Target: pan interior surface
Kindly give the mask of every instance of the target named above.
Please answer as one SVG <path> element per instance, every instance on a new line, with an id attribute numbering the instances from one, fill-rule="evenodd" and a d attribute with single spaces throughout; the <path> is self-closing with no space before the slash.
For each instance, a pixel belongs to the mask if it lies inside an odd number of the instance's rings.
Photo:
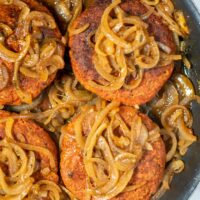
<path id="1" fill-rule="evenodd" d="M 187 153 L 183 158 L 185 164 L 185 168 L 183 172 L 177 175 L 175 175 L 171 184 L 171 187 L 160 200 L 167 200 L 171 199 L 178 200 L 188 200 L 188 199 L 200 181 L 200 158 L 199 154 L 200 150 L 200 119 L 199 115 L 200 111 L 200 105 L 193 101 L 192 106 L 192 110 L 194 122 L 193 127 L 194 133 L 198 136 L 198 140 L 190 147 Z M 194 85 L 196 90 L 196 94 L 200 95 L 200 41 L 199 37 L 200 33 L 200 13 L 191 1 L 185 0 L 174 0 L 176 7 L 180 9 L 184 12 L 187 17 L 188 24 L 190 28 L 191 33 L 189 37 L 186 42 L 189 48 L 189 52 L 188 57 L 192 64 L 192 69 L 184 69 L 185 74 L 190 78 Z"/>

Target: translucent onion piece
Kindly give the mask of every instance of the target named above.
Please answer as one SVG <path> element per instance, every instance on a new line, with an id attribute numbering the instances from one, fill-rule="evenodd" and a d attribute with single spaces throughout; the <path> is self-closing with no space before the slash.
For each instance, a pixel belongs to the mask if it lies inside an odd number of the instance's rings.
<path id="1" fill-rule="evenodd" d="M 117 62 L 118 64 L 121 68 L 119 73 L 119 77 L 116 79 L 117 78 L 113 78 L 111 84 L 110 84 L 107 86 L 103 86 L 98 84 L 93 81 L 88 82 L 94 87 L 101 88 L 105 90 L 117 90 L 121 88 L 122 87 L 126 77 L 127 73 L 127 67 L 124 55 L 123 54 L 122 49 L 118 48 L 117 48 L 116 52 L 117 58 Z M 95 65 L 96 69 L 100 72 L 102 69 L 99 67 L 101 66 Z M 105 75 L 104 78 L 106 78 Z M 103 74 L 102 72 L 101 74 Z"/>
<path id="2" fill-rule="evenodd" d="M 33 100 L 31 104 L 23 104 L 15 106 L 9 106 L 9 110 L 16 112 L 28 111 L 33 109 L 37 107 L 42 101 L 44 98 L 44 93 L 41 93 L 37 98 Z"/>
<path id="3" fill-rule="evenodd" d="M 179 26 L 181 30 L 184 34 L 185 35 L 187 35 L 185 36 L 189 35 L 190 32 L 188 27 L 187 24 L 186 20 L 182 11 L 179 10 L 174 12 L 174 17 Z"/>
<path id="4" fill-rule="evenodd" d="M 172 105 L 164 110 L 161 116 L 161 122 L 164 128 L 168 130 L 173 130 L 177 125 L 177 120 L 180 116 L 183 117 L 184 120 L 186 124 L 186 126 L 191 127 L 193 122 L 192 116 L 190 112 L 186 107 L 179 105 Z"/>
<path id="5" fill-rule="evenodd" d="M 21 11 L 18 19 L 18 23 L 24 23 L 22 22 L 26 19 L 30 12 L 30 8 L 26 6 L 27 7 L 23 7 Z"/>
<path id="6" fill-rule="evenodd" d="M 158 67 L 163 67 L 173 63 L 175 61 L 181 60 L 182 58 L 182 56 L 181 55 L 177 55 L 167 54 L 163 52 L 160 52 L 160 59 L 158 65 Z"/>
<path id="7" fill-rule="evenodd" d="M 46 81 L 47 81 L 48 76 L 54 73 L 58 70 L 63 68 L 64 66 L 64 61 L 62 57 L 58 55 L 52 55 L 51 57 L 40 60 L 41 61 L 37 64 L 36 68 L 38 69 L 40 77 L 41 77 L 41 80 Z M 47 72 L 47 76 L 43 76 L 45 72 Z"/>
<path id="8" fill-rule="evenodd" d="M 135 166 L 137 159 L 136 155 L 129 153 L 122 153 L 115 157 L 115 160 L 117 168 L 122 171 L 127 171 L 133 169 Z"/>
<path id="9" fill-rule="evenodd" d="M 152 143 L 156 141 L 160 136 L 160 129 L 157 125 L 155 128 L 150 131 L 149 130 L 148 136 L 149 134 L 148 138 L 148 142 Z"/>
<path id="10" fill-rule="evenodd" d="M 21 100 L 22 102 L 30 104 L 32 103 L 32 96 L 29 94 L 24 92 L 20 87 L 19 79 L 18 75 L 19 77 L 18 73 L 20 64 L 19 62 L 16 62 L 14 68 L 13 83 L 15 89 L 17 93 L 17 94 Z"/>
<path id="11" fill-rule="evenodd" d="M 191 96 L 183 98 L 180 102 L 180 105 L 186 106 L 193 101 L 197 101 L 198 104 L 200 104 L 200 96 L 194 95 L 195 96 Z"/>
<path id="12" fill-rule="evenodd" d="M 72 17 L 72 15 L 70 11 L 70 2 L 68 1 L 64 2 L 62 1 L 57 1 L 59 2 L 55 3 L 55 8 L 56 14 L 57 14 L 64 19 L 66 23 L 68 23 Z"/>
<path id="13" fill-rule="evenodd" d="M 183 32 L 180 28 L 178 24 L 176 23 L 175 19 L 172 18 L 172 16 L 170 16 L 168 11 L 164 8 L 166 8 L 163 4 L 159 4 L 156 6 L 157 12 L 163 19 L 168 25 L 170 30 L 176 33 L 180 36 L 185 37 L 185 33 L 183 33 Z"/>
<path id="14" fill-rule="evenodd" d="M 20 0 L 13 0 L 13 5 L 15 5 L 22 9 L 25 7 L 28 7 L 28 5 L 24 2 Z"/>
<path id="15" fill-rule="evenodd" d="M 36 182 L 31 189 L 31 190 L 28 196 L 28 200 L 29 198 L 32 199 L 37 199 L 41 197 L 46 193 L 46 197 L 48 196 L 50 200 L 60 200 L 61 197 L 60 196 L 61 190 L 59 186 L 53 182 L 51 181 L 45 180 L 41 180 L 37 182 Z"/>
<path id="16" fill-rule="evenodd" d="M 153 7 L 149 7 L 149 10 L 144 14 L 139 17 L 143 20 L 146 20 L 153 14 L 154 10 L 154 8 Z"/>
<path id="17" fill-rule="evenodd" d="M 152 58 L 148 56 L 148 57 L 144 55 L 140 55 L 137 59 L 136 57 L 136 64 L 140 66 L 140 68 L 148 69 L 153 68 L 158 64 L 160 57 L 160 52 L 158 48 L 158 46 L 153 37 L 152 39 L 151 37 L 149 47 L 150 48 L 149 52 L 150 50 L 150 55 L 154 56 L 153 57 L 153 60 Z"/>
<path id="18" fill-rule="evenodd" d="M 13 185 L 12 186 L 11 188 L 8 184 L 7 182 L 6 184 L 5 175 L 0 167 L 0 176 L 1 184 L 0 184 L 3 191 L 5 191 L 6 194 L 12 195 L 16 195 L 22 193 L 23 193 L 24 189 L 31 183 L 32 183 L 33 180 L 31 179 L 27 179 L 26 182 L 25 180 L 23 184 L 19 184 L 17 183 Z"/>
<path id="19" fill-rule="evenodd" d="M 173 159 L 174 156 L 176 152 L 177 148 L 177 141 L 176 136 L 174 132 L 168 131 L 164 129 L 161 129 L 161 134 L 165 136 L 166 135 L 170 137 L 171 138 L 171 142 L 172 142 L 170 150 L 167 152 L 166 161 L 167 162 L 168 162 Z"/>
<path id="20" fill-rule="evenodd" d="M 67 103 L 69 102 L 64 102 L 62 103 L 57 105 L 55 108 L 47 110 L 42 113 L 44 115 L 40 117 L 45 118 L 47 119 L 44 122 L 44 123 L 46 126 L 49 122 L 50 124 L 50 122 L 56 114 L 57 112 L 64 108 L 67 109 L 68 112 L 65 114 L 68 115 L 64 118 L 68 118 L 74 114 L 74 107 L 71 105 Z M 40 119 L 39 117 L 38 119 Z M 37 120 L 37 117 L 36 118 Z"/>
<path id="21" fill-rule="evenodd" d="M 97 197 L 101 198 L 110 199 L 116 196 L 123 191 L 129 182 L 133 174 L 133 170 L 128 170 L 130 171 L 125 172 L 120 178 L 117 184 L 113 189 L 114 190 L 112 190 L 104 195 L 100 196 L 102 195 L 97 195 Z"/>
<path id="22" fill-rule="evenodd" d="M 168 54 L 172 53 L 171 52 L 171 49 L 169 47 L 162 43 L 161 42 L 157 42 L 157 43 L 161 50 Z"/>
<path id="23" fill-rule="evenodd" d="M 179 117 L 177 121 L 177 125 L 179 138 L 179 144 L 178 142 L 179 150 L 180 154 L 183 155 L 187 152 L 188 147 L 197 140 L 197 137 L 193 135 L 193 131 L 186 126 L 184 121 L 183 117 Z"/>
<path id="24" fill-rule="evenodd" d="M 3 33 L 5 37 L 7 37 L 13 33 L 12 29 L 7 25 L 3 23 L 0 23 L 0 29 Z"/>
<path id="25" fill-rule="evenodd" d="M 51 40 L 44 41 L 46 42 L 41 46 L 40 51 L 40 58 L 42 59 L 51 57 L 54 53 L 57 47 L 57 44 L 55 40 L 51 39 Z"/>
<path id="26" fill-rule="evenodd" d="M 80 115 L 76 121 L 74 128 L 76 139 L 76 140 L 78 144 L 81 149 L 84 149 L 85 141 L 85 140 L 82 134 L 82 123 L 87 113 L 86 111 L 85 113 Z"/>
<path id="27" fill-rule="evenodd" d="M 157 116 L 160 117 L 163 111 L 168 107 L 172 105 L 176 105 L 179 104 L 179 95 L 175 87 L 171 82 L 167 82 L 164 87 L 163 89 L 163 93 L 156 95 L 158 96 L 154 98 L 151 104 L 153 113 Z"/>
<path id="28" fill-rule="evenodd" d="M 27 156 L 26 155 L 26 154 L 23 149 L 19 147 L 19 146 L 12 143 L 10 144 L 12 148 L 13 148 L 16 153 L 16 155 L 18 155 L 20 159 L 20 162 L 22 162 L 18 164 L 22 164 L 21 165 L 15 173 L 11 174 L 11 177 L 18 177 L 19 175 L 23 176 L 25 173 L 26 168 L 28 160 Z M 12 167 L 11 165 L 10 167 Z"/>
<path id="29" fill-rule="evenodd" d="M 53 171 L 56 167 L 55 161 L 53 155 L 48 149 L 42 147 L 29 144 L 22 143 L 18 142 L 14 142 L 22 148 L 26 150 L 38 152 L 36 153 L 40 153 L 47 156 L 49 158 L 49 162 L 52 169 Z"/>
<path id="30" fill-rule="evenodd" d="M 0 42 L 0 58 L 9 62 L 16 62 L 22 59 L 26 54 L 29 48 L 30 43 L 30 39 L 31 39 L 30 35 L 27 35 L 25 39 L 25 44 L 23 45 L 23 49 L 20 51 L 22 52 L 16 53 L 8 49 L 2 44 Z"/>
<path id="31" fill-rule="evenodd" d="M 127 130 L 128 128 L 122 124 L 124 123 L 123 120 L 120 120 L 117 125 L 114 126 L 114 119 L 112 116 L 111 121 L 107 128 L 107 132 L 108 142 L 110 146 L 111 150 L 119 153 L 123 153 L 127 152 L 122 149 L 130 144 L 130 138 L 127 137 L 126 132 L 129 131 L 128 136 L 130 136 L 130 130 Z M 118 129 L 116 128 L 120 128 L 120 129 L 123 133 L 124 134 L 119 137 L 114 134 L 115 129 Z M 122 125 L 122 127 L 120 127 L 120 122 Z"/>
<path id="32" fill-rule="evenodd" d="M 79 34 L 85 31 L 89 28 L 90 24 L 88 23 L 84 25 L 77 29 L 71 30 L 70 30 L 69 34 L 70 32 L 70 36 Z"/>
<path id="33" fill-rule="evenodd" d="M 44 12 L 36 11 L 31 11 L 27 17 L 26 21 L 25 19 L 24 30 L 26 34 L 27 32 L 28 34 L 29 30 L 30 27 L 31 21 L 33 25 L 31 26 L 34 26 L 33 21 L 36 20 L 36 21 L 39 20 L 40 22 L 41 23 L 37 24 L 39 26 L 48 27 L 46 28 L 54 29 L 56 28 L 56 24 L 55 21 L 52 16 Z M 36 25 L 36 23 L 34 24 Z"/>
<path id="34" fill-rule="evenodd" d="M 145 186 L 146 182 L 146 181 L 142 182 L 141 182 L 136 185 L 129 185 L 125 188 L 123 192 L 128 192 L 133 191 L 144 186 Z"/>
<path id="35" fill-rule="evenodd" d="M 161 0 L 142 0 L 142 2 L 148 5 L 153 6 L 157 5 L 160 1 Z"/>
<path id="36" fill-rule="evenodd" d="M 143 79 L 144 70 L 143 69 L 139 69 L 138 75 L 137 75 L 136 79 L 131 81 L 131 82 L 127 84 L 128 83 L 124 83 L 123 87 L 127 89 L 132 89 L 130 90 L 137 88 L 139 86 Z"/>
<path id="37" fill-rule="evenodd" d="M 88 101 L 92 99 L 93 97 L 94 96 L 83 88 L 78 88 L 78 84 L 79 84 L 77 80 L 72 77 L 68 76 L 67 75 L 66 80 L 64 86 L 64 91 L 63 91 L 66 97 L 66 101 L 68 99 L 71 101 Z"/>
<path id="38" fill-rule="evenodd" d="M 124 40 L 114 34 L 112 30 L 110 28 L 108 20 L 110 12 L 119 4 L 122 2 L 119 0 L 115 0 L 117 1 L 112 2 L 106 9 L 104 12 L 103 16 L 102 14 L 101 23 L 104 25 L 101 28 L 101 30 L 106 36 L 108 38 L 116 44 L 118 44 L 120 47 L 125 48 L 129 48 L 131 47 L 130 44 L 129 44 Z"/>
<path id="39" fill-rule="evenodd" d="M 99 113 L 98 117 L 93 125 L 89 135 L 88 135 L 85 147 L 86 150 L 87 146 L 89 146 L 91 139 L 91 138 L 95 137 L 93 135 L 95 131 L 102 122 L 104 119 L 104 118 L 110 111 L 111 110 L 118 106 L 120 104 L 116 102 L 113 102 L 111 103 Z"/>
<path id="40" fill-rule="evenodd" d="M 141 126 L 140 133 L 137 138 L 139 144 L 141 144 L 141 146 L 144 146 L 148 139 L 148 131 L 146 127 L 145 125 L 144 127 L 143 123 Z"/>
<path id="41" fill-rule="evenodd" d="M 25 179 L 29 177 L 33 174 L 35 169 L 36 161 L 35 155 L 33 151 L 29 151 L 28 154 L 28 160 L 26 173 L 22 174 L 24 175 L 23 178 Z"/>
<path id="42" fill-rule="evenodd" d="M 72 26 L 74 21 L 80 14 L 82 10 L 82 1 L 80 0 L 76 0 L 73 5 L 73 7 L 72 14 L 73 12 L 72 17 L 68 26 L 68 32 L 70 33 L 72 28 L 73 31 Z M 68 33 L 66 32 L 65 36 L 67 36 Z"/>
<path id="43" fill-rule="evenodd" d="M 108 162 L 108 166 L 110 167 L 110 178 L 108 182 L 106 182 L 106 184 L 101 187 L 98 187 L 95 192 L 96 194 L 100 193 L 101 194 L 105 194 L 109 192 L 117 184 L 119 176 L 119 172 L 114 164 L 114 159 L 111 152 L 108 144 L 104 138 L 100 136 L 98 140 L 98 146 L 104 153 L 105 160 Z"/>
<path id="44" fill-rule="evenodd" d="M 33 70 L 29 69 L 25 67 L 20 67 L 19 72 L 20 70 L 21 74 L 25 75 L 24 76 L 32 78 L 37 79 L 39 78 L 39 74 Z"/>
<path id="45" fill-rule="evenodd" d="M 0 66 L 0 91 L 4 89 L 7 85 L 9 80 L 9 75 L 7 67 L 2 64 L 4 63 L 1 63 Z"/>
<path id="46" fill-rule="evenodd" d="M 175 74 L 172 78 L 172 80 L 180 96 L 180 100 L 181 100 L 185 97 L 191 97 L 195 95 L 195 91 L 194 87 L 192 83 L 185 75 L 181 74 Z"/>
<path id="47" fill-rule="evenodd" d="M 86 171 L 88 176 L 95 180 L 95 179 L 97 180 L 93 165 L 92 164 L 90 160 L 92 157 L 93 152 L 96 142 L 97 144 L 98 138 L 106 128 L 107 124 L 105 123 L 104 123 L 99 126 L 99 127 L 96 131 L 94 135 L 92 135 L 90 134 L 87 139 L 86 142 L 84 149 L 84 155 L 85 155 L 84 159 L 84 163 Z M 110 156 L 112 155 L 110 154 L 109 154 Z"/>
<path id="48" fill-rule="evenodd" d="M 8 167 L 9 173 L 10 171 L 10 175 L 11 176 L 7 177 L 0 167 L 0 176 L 1 182 L 0 180 L 0 185 L 3 191 L 6 196 L 4 197 L 9 197 L 15 199 L 26 196 L 26 195 L 28 191 L 24 188 L 30 188 L 33 182 L 33 179 L 29 177 L 26 178 L 28 179 L 24 179 L 25 177 L 26 170 L 28 158 L 24 150 L 17 145 L 13 143 L 9 142 L 5 139 L 0 141 L 0 145 L 2 149 L 0 153 L 2 159 L 5 155 L 8 158 L 4 160 L 9 162 L 7 164 L 5 163 Z M 15 161 L 15 163 L 12 162 Z"/>
<path id="49" fill-rule="evenodd" d="M 192 65 L 191 63 L 186 56 L 185 57 L 184 55 L 182 60 L 184 65 L 187 69 L 191 69 Z"/>
<path id="50" fill-rule="evenodd" d="M 177 33 L 173 32 L 173 36 L 177 49 L 177 51 L 180 50 L 180 44 L 181 44 L 179 36 Z"/>
<path id="51" fill-rule="evenodd" d="M 23 66 L 27 68 L 33 68 L 39 61 L 39 52 L 40 48 L 38 43 L 35 39 L 34 41 L 32 41 L 27 55 L 25 57 L 23 61 Z"/>
<path id="52" fill-rule="evenodd" d="M 177 134 L 179 139 L 178 142 L 178 149 L 181 155 L 184 155 L 187 151 L 188 147 L 197 140 L 196 136 L 193 135 L 193 132 L 191 128 L 192 126 L 192 118 L 191 114 L 187 108 L 183 106 L 179 105 L 175 105 L 165 109 L 165 110 L 162 114 L 161 118 L 161 122 L 164 127 L 165 128 L 170 131 L 176 131 L 177 129 Z"/>
<path id="53" fill-rule="evenodd" d="M 13 139 L 12 130 L 13 125 L 14 123 L 14 119 L 11 117 L 7 119 L 5 126 L 5 133 L 6 137 Z"/>
<path id="54" fill-rule="evenodd" d="M 9 5 L 11 5 L 13 2 L 13 0 L 0 0 L 0 4 Z"/>

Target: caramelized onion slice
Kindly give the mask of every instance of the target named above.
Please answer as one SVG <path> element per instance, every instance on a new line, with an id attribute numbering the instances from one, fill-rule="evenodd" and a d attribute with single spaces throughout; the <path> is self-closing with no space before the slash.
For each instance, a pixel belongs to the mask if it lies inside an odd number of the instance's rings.
<path id="1" fill-rule="evenodd" d="M 185 155 L 185 153 L 186 153 L 189 146 L 197 140 L 197 138 L 193 133 L 192 129 L 188 128 L 185 124 L 184 120 L 181 116 L 179 119 L 178 117 L 177 123 L 179 139 L 178 147 L 179 145 L 179 151 L 181 155 Z"/>
<path id="2" fill-rule="evenodd" d="M 161 50 L 168 54 L 172 53 L 171 52 L 171 49 L 166 45 L 164 43 L 158 42 L 157 43 L 158 45 Z"/>
<path id="3" fill-rule="evenodd" d="M 117 156 L 115 158 L 116 165 L 119 170 L 123 171 L 127 171 L 133 169 L 134 169 L 135 165 L 137 161 L 137 159 L 136 155 L 135 155 L 131 153 L 122 153 Z"/>
<path id="4" fill-rule="evenodd" d="M 11 111 L 15 112 L 19 112 L 31 110 L 35 108 L 41 103 L 44 98 L 44 93 L 41 93 L 37 98 L 33 100 L 31 104 L 24 104 L 16 106 L 8 106 L 7 108 Z"/>
<path id="5" fill-rule="evenodd" d="M 171 148 L 168 150 L 166 158 L 166 162 L 168 162 L 173 159 L 174 156 L 176 152 L 177 148 L 177 141 L 176 134 L 173 132 L 163 129 L 161 129 L 161 134 L 165 136 L 167 135 L 168 136 L 171 138 Z"/>
<path id="6" fill-rule="evenodd" d="M 192 83 L 185 75 L 181 74 L 175 74 L 174 76 L 173 74 L 172 80 L 174 84 L 177 89 L 180 96 L 180 100 L 181 100 L 185 97 L 190 97 L 195 95 L 195 92 L 194 87 Z"/>
<path id="7" fill-rule="evenodd" d="M 21 101 L 29 104 L 32 103 L 32 98 L 31 94 L 27 93 L 24 92 L 20 87 L 19 79 L 18 75 L 19 67 L 20 63 L 18 62 L 16 62 L 14 68 L 14 73 L 12 83 L 13 81 L 13 85 L 17 93 L 17 94 L 21 100 Z"/>
<path id="8" fill-rule="evenodd" d="M 193 121 L 193 120 L 192 116 L 190 112 L 186 107 L 179 105 L 172 105 L 164 110 L 161 116 L 161 122 L 163 126 L 165 129 L 173 131 L 177 126 L 177 120 L 179 117 L 183 117 L 185 123 L 187 127 L 191 128 Z"/>
<path id="9" fill-rule="evenodd" d="M 186 106 L 193 101 L 197 101 L 198 104 L 200 104 L 200 96 L 196 95 L 192 96 L 191 96 L 183 98 L 180 102 L 180 105 Z"/>
<path id="10" fill-rule="evenodd" d="M 9 75 L 7 67 L 2 63 L 0 65 L 0 91 L 4 89 L 7 85 L 9 80 Z"/>
<path id="11" fill-rule="evenodd" d="M 28 198 L 29 199 L 41 199 L 42 197 L 43 196 L 52 200 L 60 200 L 61 198 L 61 190 L 59 186 L 55 183 L 51 181 L 47 180 L 40 180 L 34 184 L 29 193 Z"/>
<path id="12" fill-rule="evenodd" d="M 35 20 L 39 20 L 44 23 L 41 25 L 50 29 L 54 29 L 56 28 L 56 24 L 55 21 L 52 16 L 46 13 L 38 11 L 31 11 L 27 18 L 25 25 L 25 27 L 27 30 L 28 33 L 28 29 L 30 25 L 31 21 Z"/>
<path id="13" fill-rule="evenodd" d="M 3 23 L 0 23 L 0 31 L 3 31 L 3 35 L 6 37 L 7 37 L 13 33 L 12 29 L 7 25 Z"/>
<path id="14" fill-rule="evenodd" d="M 63 68 L 64 66 L 64 61 L 62 57 L 58 55 L 53 55 L 50 57 L 42 60 L 36 65 L 38 66 L 36 66 L 39 71 L 39 73 L 41 76 L 44 71 L 45 73 L 45 69 L 46 69 L 48 73 L 47 75 L 50 75 L 54 73 L 58 70 Z M 46 78 L 42 78 L 42 75 L 41 78 L 42 79 L 45 81 L 47 80 L 48 76 Z"/>
<path id="15" fill-rule="evenodd" d="M 9 5 L 11 5 L 13 2 L 13 0 L 0 0 L 0 4 Z"/>
<path id="16" fill-rule="evenodd" d="M 153 114 L 154 114 L 159 117 L 160 117 L 163 111 L 168 107 L 172 105 L 177 105 L 179 102 L 179 95 L 175 87 L 171 82 L 167 82 L 164 87 L 163 89 L 164 90 L 160 92 L 157 97 L 156 96 L 150 104 L 151 105 Z"/>
<path id="17" fill-rule="evenodd" d="M 0 42 L 0 58 L 9 62 L 16 62 L 22 59 L 26 54 L 29 48 L 30 44 L 31 36 L 29 35 L 27 35 L 24 42 L 26 44 L 24 44 L 22 49 L 21 52 L 17 53 L 10 50 L 2 44 Z"/>
<path id="18" fill-rule="evenodd" d="M 57 44 L 55 40 L 51 39 L 48 40 L 48 38 L 42 46 L 41 45 L 40 52 L 40 58 L 43 59 L 51 57 L 54 53 L 57 47 Z"/>
<path id="19" fill-rule="evenodd" d="M 188 36 L 190 32 L 188 27 L 187 24 L 186 20 L 182 11 L 178 10 L 174 12 L 174 16 L 175 20 L 178 24 L 181 30 L 185 36 Z"/>
<path id="20" fill-rule="evenodd" d="M 142 2 L 150 6 L 154 6 L 158 4 L 160 1 L 161 0 L 142 0 Z"/>

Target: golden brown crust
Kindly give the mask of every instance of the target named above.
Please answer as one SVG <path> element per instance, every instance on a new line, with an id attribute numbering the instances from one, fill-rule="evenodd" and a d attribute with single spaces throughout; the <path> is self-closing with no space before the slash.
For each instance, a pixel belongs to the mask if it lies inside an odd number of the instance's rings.
<path id="1" fill-rule="evenodd" d="M 34 123 L 33 121 L 29 120 L 22 119 L 18 119 L 14 121 L 13 130 L 13 135 L 17 141 L 21 142 L 22 135 L 25 140 L 24 143 L 46 148 L 47 149 L 52 153 L 56 165 L 55 169 L 51 169 L 49 159 L 46 155 L 40 154 L 37 153 L 37 159 L 39 160 L 41 169 L 48 168 L 52 170 L 48 175 L 44 175 L 38 172 L 35 176 L 36 179 L 45 179 L 53 181 L 57 183 L 59 178 L 57 174 L 58 170 L 58 162 L 57 155 L 58 157 L 56 145 L 45 130 Z M 0 123 L 0 139 L 4 138 L 5 134 L 5 123 Z M 0 110 L 0 118 L 7 117 L 12 115 L 16 115 L 17 114 L 12 114 L 8 112 Z"/>
<path id="2" fill-rule="evenodd" d="M 0 58 L 0 66 L 2 62 L 7 67 L 9 75 L 9 81 L 7 87 L 0 91 L 0 105 L 18 105 L 22 103 L 15 90 L 13 86 L 12 81 L 14 69 L 14 64 L 5 61 Z M 36 79 L 24 76 L 20 73 L 20 85 L 21 89 L 32 95 L 32 99 L 38 96 L 44 88 L 46 88 L 54 79 L 56 75 L 55 73 L 50 76 L 46 82 Z M 19 16 L 20 11 L 19 7 L 12 5 L 1 5 L 0 8 L 0 23 L 4 23 L 10 26 L 13 30 L 15 29 L 17 24 L 17 20 Z M 5 43 L 9 49 L 10 49 L 17 52 L 19 49 L 19 45 L 17 39 L 15 35 L 16 34 L 15 32 L 7 38 Z M 31 10 L 35 10 L 45 12 L 49 14 L 50 14 L 46 7 L 34 0 L 23 0 L 24 2 L 28 4 L 31 9 Z M 59 40 L 61 39 L 61 35 L 57 27 L 56 29 L 52 30 L 42 30 L 45 37 L 53 37 L 51 36 L 58 38 Z M 62 46 L 62 54 L 64 54 L 64 46 Z"/>
<path id="3" fill-rule="evenodd" d="M 143 157 L 138 165 L 130 183 L 131 184 L 139 184 L 143 183 L 145 184 L 133 191 L 129 192 L 123 193 L 112 199 L 115 200 L 149 200 L 151 196 L 155 193 L 162 179 L 164 173 L 166 153 L 164 144 L 161 138 L 152 144 L 154 150 L 150 151 L 145 151 Z M 62 140 L 61 147 L 61 160 L 60 164 L 61 174 L 62 179 L 65 185 L 78 199 L 83 200 L 85 199 L 86 175 L 83 163 L 83 159 L 81 150 L 78 146 L 74 137 L 73 125 L 76 117 L 72 122 L 65 126 L 62 131 L 65 133 Z M 120 114 L 124 121 L 129 125 L 133 119 L 135 111 L 132 107 L 122 106 L 120 108 Z M 155 128 L 155 124 L 145 115 L 139 114 L 142 118 L 143 122 L 146 126 L 149 131 Z M 83 130 L 90 130 L 85 126 L 88 126 L 86 122 L 83 122 Z M 86 120 L 91 119 L 88 115 Z"/>
<path id="4" fill-rule="evenodd" d="M 87 89 L 95 93 L 103 98 L 107 100 L 113 100 L 121 102 L 124 104 L 129 105 L 143 104 L 151 100 L 169 78 L 171 76 L 174 66 L 174 64 L 169 65 L 161 68 L 157 68 L 145 71 L 143 80 L 139 87 L 133 90 L 127 90 L 123 88 L 119 90 L 115 91 L 105 91 L 101 89 L 92 87 L 88 82 L 90 80 L 101 81 L 102 79 L 98 74 L 95 69 L 92 60 L 92 56 L 94 53 L 94 49 L 90 45 L 87 39 L 88 35 L 95 30 L 96 30 L 100 22 L 103 12 L 107 5 L 108 5 L 109 1 L 108 0 L 102 2 L 98 1 L 97 5 L 94 5 L 82 13 L 80 17 L 76 20 L 74 24 L 74 28 L 79 27 L 87 23 L 91 24 L 85 32 L 70 37 L 69 43 L 70 49 L 71 47 L 70 56 L 73 70 L 77 78 L 85 87 Z M 149 33 L 155 36 L 156 40 L 163 43 L 171 48 L 173 53 L 175 50 L 175 45 L 172 33 L 165 24 L 164 26 L 161 18 L 152 14 L 146 21 L 149 25 Z M 136 15 L 139 16 L 147 12 L 147 8 L 137 0 L 132 1 L 126 0 L 120 5 L 124 10 L 132 15 Z"/>

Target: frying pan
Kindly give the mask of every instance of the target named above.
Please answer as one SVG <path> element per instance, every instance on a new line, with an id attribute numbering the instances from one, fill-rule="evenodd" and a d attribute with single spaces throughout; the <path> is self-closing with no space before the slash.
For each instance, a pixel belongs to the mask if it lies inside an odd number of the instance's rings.
<path id="1" fill-rule="evenodd" d="M 171 187 L 160 200 L 188 200 L 188 199 L 200 181 L 200 106 L 196 102 L 192 102 L 192 108 L 191 106 L 194 119 L 193 128 L 195 134 L 199 137 L 197 141 L 190 147 L 187 153 L 183 158 L 185 164 L 185 168 L 183 172 L 177 175 L 175 175 L 171 184 Z M 188 57 L 192 64 L 192 69 L 188 70 L 184 68 L 184 72 L 192 81 L 198 95 L 200 95 L 200 14 L 197 9 L 194 5 L 191 0 L 173 0 L 175 7 L 184 11 L 191 32 L 190 36 L 186 42 L 189 49 Z"/>
<path id="2" fill-rule="evenodd" d="M 197 142 L 192 145 L 183 159 L 185 163 L 185 169 L 181 174 L 175 175 L 171 185 L 171 189 L 165 193 L 161 200 L 188 200 L 188 199 L 200 181 L 200 107 L 197 103 L 193 102 L 192 105 L 192 111 L 194 118 L 194 122 L 193 129 L 195 134 L 199 137 Z M 183 10 L 187 19 L 191 32 L 190 36 L 186 42 L 189 47 L 189 59 L 192 64 L 192 69 L 188 70 L 184 69 L 185 74 L 191 79 L 195 87 L 197 95 L 200 95 L 200 14 L 197 9 L 194 5 L 191 0 L 174 0 L 176 8 Z"/>

